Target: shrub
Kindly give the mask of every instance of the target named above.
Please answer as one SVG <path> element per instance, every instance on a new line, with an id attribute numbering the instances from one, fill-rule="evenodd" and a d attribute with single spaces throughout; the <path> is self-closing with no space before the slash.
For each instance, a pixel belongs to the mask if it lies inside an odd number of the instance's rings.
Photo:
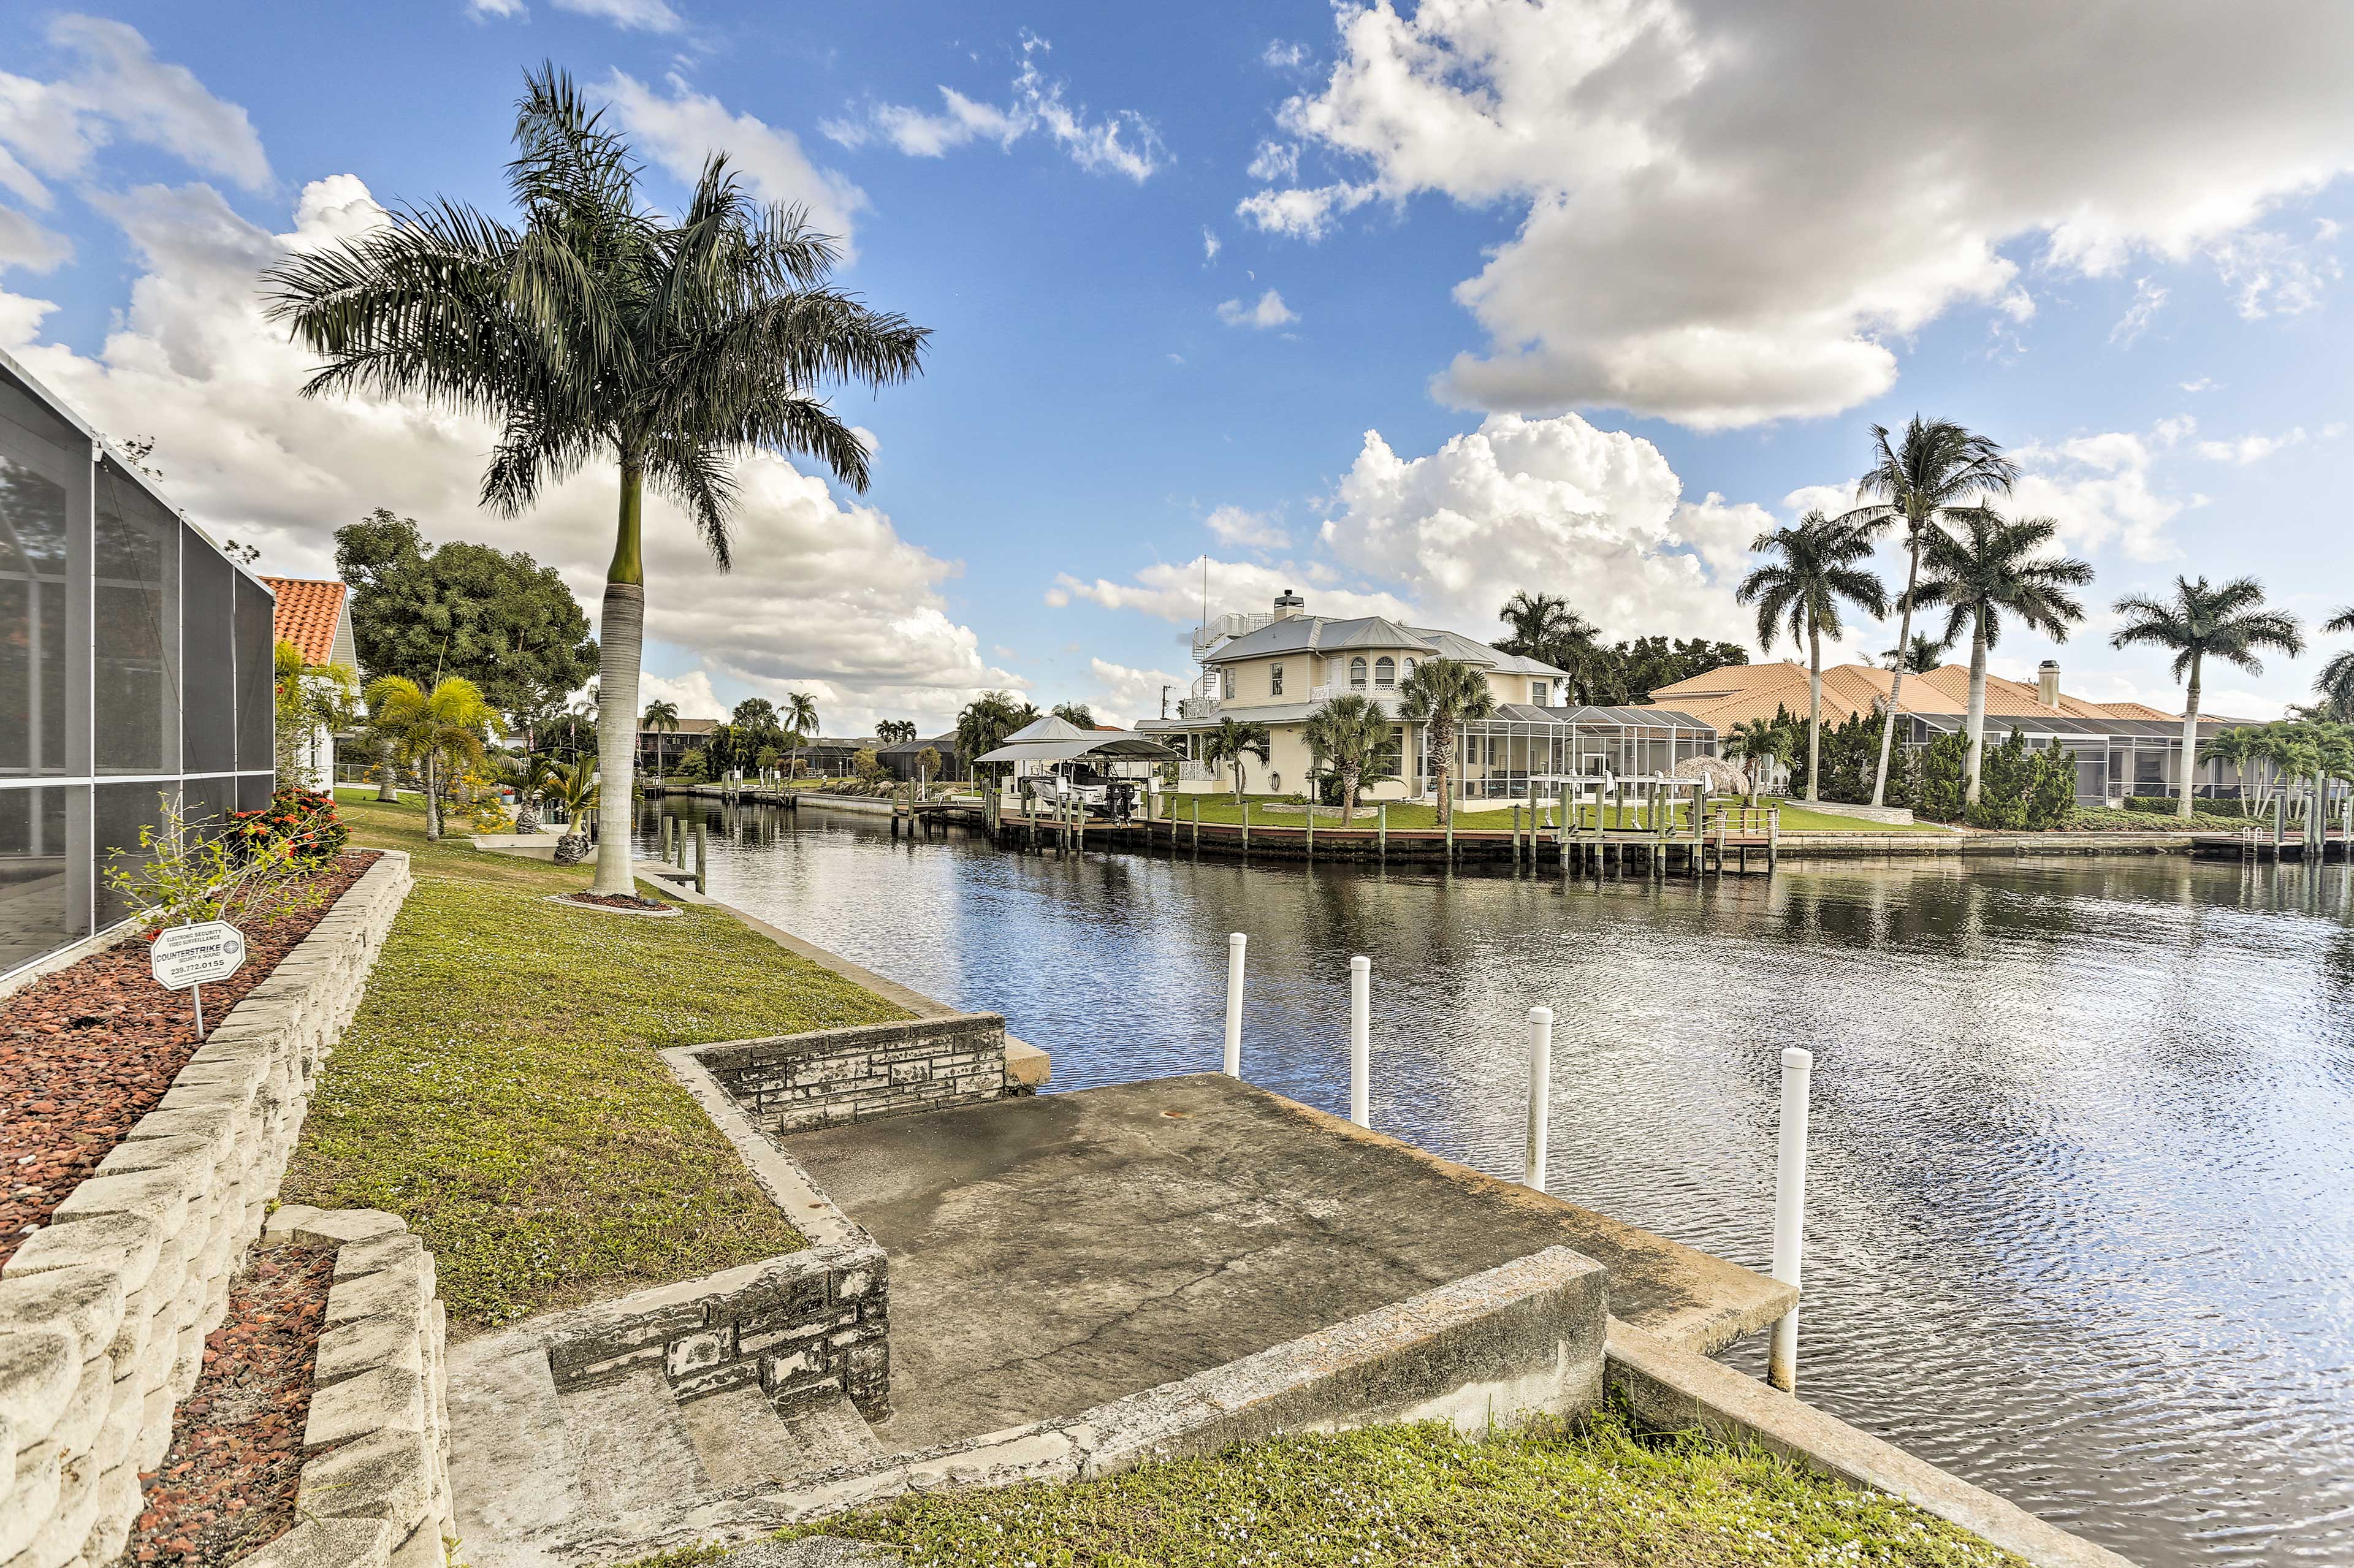
<path id="1" fill-rule="evenodd" d="M 1859 712 L 1841 724 L 1825 726 L 1820 736 L 1821 769 L 1820 799 L 1853 804 L 1869 804 L 1878 761 L 1882 723 L 1879 715 Z M 1892 746 L 1886 799 L 1891 804 L 1907 801 L 1916 794 L 1914 777 L 1917 770 L 1909 748 L 1899 738 Z M 1807 749 L 1804 725 L 1800 725 L 1787 793 L 1793 800 L 1804 799 L 1807 786 Z"/>
<path id="2" fill-rule="evenodd" d="M 298 863 L 314 865 L 334 858 L 345 849 L 349 837 L 330 794 L 291 784 L 277 789 L 268 808 L 232 814 L 226 837 L 230 849 L 241 861 L 249 861 L 273 846 L 284 843 L 288 853 Z"/>
<path id="3" fill-rule="evenodd" d="M 2249 803 L 2242 800 L 2231 798 L 2194 799 L 2194 811 L 2197 815 L 2221 818 L 2243 819 L 2252 815 Z M 2179 800 L 2171 796 L 2133 795 L 2123 798 L 2123 810 L 2131 812 L 2172 817 L 2179 813 Z"/>

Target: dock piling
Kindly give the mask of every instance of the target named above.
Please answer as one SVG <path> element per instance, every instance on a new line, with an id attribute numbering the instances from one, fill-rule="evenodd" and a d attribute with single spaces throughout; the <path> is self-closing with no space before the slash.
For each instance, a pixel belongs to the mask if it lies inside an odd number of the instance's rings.
<path id="1" fill-rule="evenodd" d="M 1224 1047 L 1224 1071 L 1229 1076 L 1240 1078 L 1242 1011 L 1246 968 L 1246 934 L 1235 931 L 1228 937 L 1228 963 Z"/>
<path id="2" fill-rule="evenodd" d="M 696 891 L 700 894 L 707 892 L 707 846 L 706 825 L 704 819 L 698 815 L 694 826 L 695 855 L 695 880 Z"/>
<path id="3" fill-rule="evenodd" d="M 1797 1288 L 1801 1276 L 1811 1053 L 1791 1047 L 1782 1052 L 1782 1094 L 1779 1121 L 1772 1278 Z M 1798 1308 L 1795 1305 L 1773 1325 L 1767 1381 L 1786 1393 L 1795 1393 Z"/>
<path id="4" fill-rule="evenodd" d="M 1351 1121 L 1363 1128 L 1370 1128 L 1369 1055 L 1369 1019 L 1370 959 L 1357 955 L 1350 959 Z"/>
<path id="5" fill-rule="evenodd" d="M 1532 1007 L 1528 1012 L 1528 1047 L 1529 1093 L 1526 1154 L 1523 1184 L 1539 1192 L 1544 1192 L 1548 1161 L 1550 1083 L 1550 1064 L 1553 1015 L 1550 1007 Z"/>

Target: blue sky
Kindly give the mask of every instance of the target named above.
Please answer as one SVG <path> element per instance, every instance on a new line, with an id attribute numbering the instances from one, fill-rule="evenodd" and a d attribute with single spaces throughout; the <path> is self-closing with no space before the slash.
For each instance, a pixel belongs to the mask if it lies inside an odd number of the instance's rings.
<path id="1" fill-rule="evenodd" d="M 2339 255 L 2354 126 L 2340 101 L 2353 44 L 2340 6 L 2087 5 L 2070 35 L 2046 37 L 2037 6 L 1985 6 L 1991 40 L 1928 81 L 1882 82 L 1920 44 L 1860 0 L 1777 9 L 1650 0 L 1337 12 L 1325 5 L 774 7 L 695 0 L 418 0 L 401 6 L 122 5 L 14 9 L 0 37 L 0 339 L 111 431 L 155 435 L 166 487 L 215 530 L 260 544 L 266 568 L 323 572 L 333 528 L 378 503 L 558 563 L 593 607 L 612 486 L 592 471 L 532 519 L 495 520 L 471 506 L 482 432 L 416 411 L 295 407 L 300 359 L 261 328 L 239 281 L 275 250 L 376 219 L 374 205 L 448 196 L 495 207 L 520 72 L 549 58 L 609 99 L 649 157 L 648 196 L 670 202 L 706 146 L 727 145 L 762 195 L 811 202 L 854 248 L 843 281 L 937 333 L 922 381 L 843 407 L 877 442 L 876 484 L 863 499 L 773 468 L 756 475 L 738 572 L 717 580 L 683 542 L 654 556 L 649 672 L 695 706 L 815 688 L 835 729 L 902 715 L 940 722 L 976 688 L 1009 684 L 1134 719 L 1188 671 L 1180 643 L 1210 556 L 1214 612 L 1296 582 L 1317 609 L 1395 608 L 1482 634 L 1513 587 L 1564 592 L 1613 634 L 1744 635 L 1731 593 L 1748 536 L 1861 470 L 1869 424 L 1926 410 L 1994 435 L 2028 462 L 2019 509 L 2049 512 L 2100 572 L 2095 605 L 2190 574 L 2258 574 L 2285 606 L 2316 620 L 2354 597 L 2333 482 L 2346 456 L 2348 334 Z M 2101 615 L 2058 653 L 2084 695 L 2166 701 L 2163 663 L 2106 648 Z M 2327 643 L 2211 685 L 2210 705 L 2264 715 L 2302 695 Z M 2052 650 L 2023 636 L 1999 650 L 1997 669 L 2022 673 Z"/>

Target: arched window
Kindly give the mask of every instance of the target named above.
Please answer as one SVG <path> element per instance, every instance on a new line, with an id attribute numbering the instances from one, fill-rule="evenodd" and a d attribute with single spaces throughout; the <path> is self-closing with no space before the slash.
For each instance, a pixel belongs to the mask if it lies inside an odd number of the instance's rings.
<path id="1" fill-rule="evenodd" d="M 1351 659 L 1349 665 L 1349 684 L 1352 690 L 1361 691 L 1365 688 L 1367 682 L 1367 663 L 1363 656 L 1355 656 Z"/>
<path id="2" fill-rule="evenodd" d="M 1376 660 L 1374 667 L 1374 684 L 1379 689 L 1393 689 L 1395 683 L 1395 662 L 1390 656 L 1384 655 Z"/>
<path id="3" fill-rule="evenodd" d="M 1409 679 L 1413 676 L 1417 667 L 1417 662 L 1413 656 L 1407 656 L 1404 659 L 1403 667 L 1403 674 Z"/>

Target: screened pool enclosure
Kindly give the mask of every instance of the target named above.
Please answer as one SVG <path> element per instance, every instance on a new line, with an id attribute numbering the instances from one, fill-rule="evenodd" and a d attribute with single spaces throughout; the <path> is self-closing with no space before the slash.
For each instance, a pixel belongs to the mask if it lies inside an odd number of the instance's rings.
<path id="1" fill-rule="evenodd" d="M 228 558 L 163 499 L 147 478 L 108 451 L 99 435 L 8 356 L 0 354 L 0 977 L 119 922 L 127 912 L 102 875 L 119 852 L 136 852 L 142 826 L 157 823 L 168 799 L 191 821 L 224 823 L 229 812 L 265 805 L 273 789 L 273 600 L 268 588 Z"/>

